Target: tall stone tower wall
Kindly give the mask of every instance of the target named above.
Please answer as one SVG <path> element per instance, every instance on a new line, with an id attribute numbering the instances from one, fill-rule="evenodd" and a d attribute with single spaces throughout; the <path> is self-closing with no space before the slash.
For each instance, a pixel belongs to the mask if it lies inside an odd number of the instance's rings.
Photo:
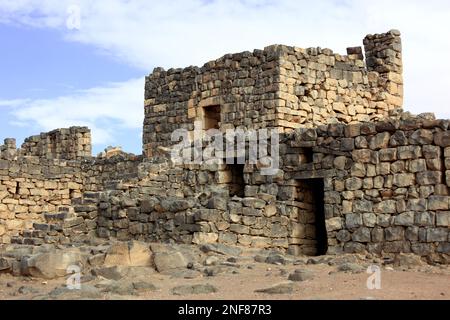
<path id="1" fill-rule="evenodd" d="M 158 67 L 146 78 L 145 93 L 145 115 L 143 135 L 143 152 L 148 158 L 158 154 L 158 146 L 172 146 L 171 135 L 173 131 L 180 128 L 192 131 L 196 120 L 202 121 L 205 129 L 216 126 L 222 130 L 244 127 L 248 129 L 277 128 L 281 132 L 289 132 L 300 127 L 315 127 L 322 124 L 335 123 L 351 123 L 365 121 L 375 121 L 388 116 L 390 112 L 402 107 L 403 91 L 400 32 L 393 30 L 387 33 L 367 36 L 364 40 L 366 61 L 361 47 L 348 48 L 347 55 L 334 54 L 330 49 L 313 48 L 305 49 L 280 45 L 269 46 L 262 50 L 227 55 L 217 60 L 209 62 L 201 68 L 193 67 L 165 71 Z"/>

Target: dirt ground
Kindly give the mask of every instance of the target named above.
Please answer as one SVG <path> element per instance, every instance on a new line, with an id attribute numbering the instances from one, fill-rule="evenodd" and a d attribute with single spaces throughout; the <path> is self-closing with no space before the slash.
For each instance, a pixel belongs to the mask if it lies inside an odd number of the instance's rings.
<path id="1" fill-rule="evenodd" d="M 203 277 L 191 280 L 174 278 L 156 273 L 148 275 L 148 280 L 159 289 L 155 291 L 145 292 L 137 296 L 120 296 L 104 293 L 100 299 L 143 299 L 188 300 L 192 299 L 207 300 L 273 300 L 277 299 L 288 300 L 359 300 L 363 299 L 390 300 L 450 300 L 450 266 L 422 266 L 407 270 L 402 268 L 382 267 L 381 276 L 381 290 L 368 290 L 366 282 L 370 275 L 364 272 L 357 274 L 338 272 L 334 266 L 322 265 L 292 266 L 279 266 L 262 263 L 253 263 L 246 266 L 242 266 L 238 269 L 236 274 L 228 273 L 210 277 Z M 0 274 L 0 299 L 45 299 L 54 288 L 63 285 L 67 280 L 63 279 L 46 281 L 28 278 L 19 278 L 4 274 Z M 293 293 L 273 295 L 254 292 L 255 290 L 267 288 L 279 283 L 286 282 L 289 274 L 297 269 L 305 269 L 314 273 L 314 279 L 296 283 Z M 175 296 L 171 293 L 171 289 L 180 285 L 193 285 L 195 284 L 211 284 L 219 290 L 215 293 L 195 295 Z M 95 279 L 87 284 L 95 286 Z"/>

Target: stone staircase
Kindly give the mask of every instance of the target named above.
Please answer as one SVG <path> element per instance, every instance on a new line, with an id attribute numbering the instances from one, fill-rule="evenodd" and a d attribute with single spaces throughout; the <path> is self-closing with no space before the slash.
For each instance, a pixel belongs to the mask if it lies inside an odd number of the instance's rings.
<path id="1" fill-rule="evenodd" d="M 43 213 L 45 222 L 34 223 L 32 229 L 26 230 L 20 236 L 12 238 L 11 243 L 32 245 L 55 244 L 83 243 L 96 236 L 97 225 L 98 207 L 100 192 L 85 192 L 81 198 L 72 199 L 72 205 L 67 207 L 59 207 L 58 212 L 54 213 Z"/>

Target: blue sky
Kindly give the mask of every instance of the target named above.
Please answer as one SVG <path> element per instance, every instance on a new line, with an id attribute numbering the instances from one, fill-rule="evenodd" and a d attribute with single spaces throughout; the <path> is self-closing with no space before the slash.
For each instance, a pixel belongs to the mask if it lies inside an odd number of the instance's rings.
<path id="1" fill-rule="evenodd" d="M 450 41 L 442 36 L 442 30 L 450 30 L 450 2 L 437 0 L 415 1 L 324 0 L 313 2 L 304 0 L 256 1 L 223 0 L 213 1 L 192 0 L 158 1 L 118 0 L 46 0 L 0 0 L 0 110 L 0 138 L 15 137 L 20 145 L 25 137 L 55 128 L 76 125 L 88 125 L 92 130 L 95 154 L 109 145 L 118 145 L 131 152 L 141 153 L 141 131 L 143 116 L 143 98 L 144 76 L 157 66 L 168 68 L 202 64 L 228 53 L 260 48 L 276 43 L 306 47 L 315 46 L 328 47 L 343 54 L 346 47 L 361 45 L 363 37 L 369 33 L 385 32 L 393 28 L 402 30 L 405 70 L 405 109 L 414 113 L 433 111 L 441 118 L 450 118 L 450 103 L 449 86 L 450 60 L 445 58 L 450 51 Z M 79 20 L 73 18 L 78 15 L 76 9 L 80 13 Z M 81 23 L 74 28 L 73 21 Z"/>
<path id="2" fill-rule="evenodd" d="M 94 87 L 100 87 L 110 82 L 117 82 L 134 78 L 144 77 L 145 73 L 140 69 L 125 63 L 88 45 L 64 40 L 58 31 L 50 29 L 38 29 L 27 26 L 0 25 L 0 37 L 4 50 L 0 50 L 0 69 L 3 75 L 0 79 L 0 100 L 30 99 L 34 101 L 41 99 L 56 99 L 62 96 L 69 96 L 78 90 L 87 90 Z M 9 137 L 16 137 L 19 145 L 25 137 L 36 134 L 51 127 L 43 127 L 35 121 L 21 121 L 12 111 L 16 110 L 13 103 L 7 104 L 0 108 L 7 109 L 2 114 L 0 130 L 0 138 Z M 114 136 L 114 140 L 104 142 L 119 145 L 138 154 L 141 147 L 140 135 L 142 129 L 138 128 L 121 128 Z M 111 119 L 99 119 L 95 122 L 101 127 L 111 126 Z M 94 147 L 96 153 L 107 147 L 101 142 Z M 61 105 L 60 109 L 63 113 L 65 106 Z M 73 125 L 84 124 L 74 121 Z M 59 126 L 57 122 L 55 128 Z"/>

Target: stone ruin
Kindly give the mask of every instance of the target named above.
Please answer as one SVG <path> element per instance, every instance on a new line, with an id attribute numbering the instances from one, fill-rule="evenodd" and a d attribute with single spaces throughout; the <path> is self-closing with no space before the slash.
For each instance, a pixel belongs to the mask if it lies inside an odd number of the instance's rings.
<path id="1" fill-rule="evenodd" d="M 393 30 L 385 34 L 369 35 L 364 39 L 364 50 L 360 47 L 349 48 L 346 55 L 335 54 L 329 49 L 313 48 L 305 49 L 280 45 L 269 46 L 262 50 L 226 55 L 201 67 L 165 70 L 157 67 L 145 80 L 145 117 L 143 131 L 143 155 L 137 156 L 117 150 L 110 156 L 91 157 L 90 129 L 77 127 L 56 130 L 26 139 L 21 148 L 16 149 L 15 139 L 6 139 L 0 150 L 0 243 L 33 245 L 86 243 L 97 238 L 124 241 L 130 240 L 203 244 L 215 243 L 246 247 L 275 249 L 295 255 L 314 255 L 350 253 L 368 253 L 380 255 L 414 253 L 436 263 L 450 262 L 450 120 L 436 120 L 432 114 L 412 115 L 402 112 L 403 96 L 402 59 L 400 32 Z M 176 164 L 171 160 L 170 151 L 176 143 L 170 137 L 177 128 L 193 133 L 196 122 L 203 123 L 203 129 L 276 129 L 280 135 L 279 169 L 275 175 L 262 175 L 262 165 L 229 163 Z"/>

